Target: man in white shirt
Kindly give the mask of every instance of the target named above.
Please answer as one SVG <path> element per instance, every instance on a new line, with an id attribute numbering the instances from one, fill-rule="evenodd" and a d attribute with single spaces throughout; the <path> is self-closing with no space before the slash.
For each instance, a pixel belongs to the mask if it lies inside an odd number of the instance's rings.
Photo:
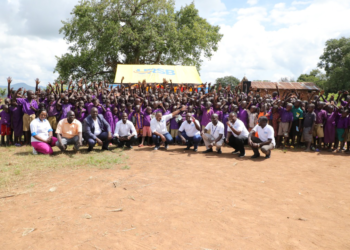
<path id="1" fill-rule="evenodd" d="M 177 141 L 187 145 L 187 149 L 186 147 L 185 150 L 189 150 L 190 149 L 193 144 L 194 146 L 194 150 L 196 153 L 198 149 L 198 145 L 202 139 L 202 138 L 200 134 L 200 125 L 198 121 L 194 118 L 193 118 L 191 114 L 186 114 L 186 121 L 183 122 L 180 127 L 178 131 L 178 135 L 176 138 Z"/>
<path id="2" fill-rule="evenodd" d="M 247 141 L 249 133 L 245 126 L 243 122 L 237 118 L 237 114 L 235 112 L 231 112 L 228 119 L 227 126 L 227 134 L 226 143 L 228 144 L 235 149 L 235 151 L 231 153 L 235 154 L 239 153 L 239 157 L 244 157 L 245 155 L 245 150 L 244 146 Z"/>
<path id="3" fill-rule="evenodd" d="M 162 112 L 156 112 L 156 116 L 152 119 L 150 125 L 152 133 L 152 139 L 155 144 L 155 146 L 154 150 L 158 150 L 160 146 L 160 142 L 162 142 L 165 144 L 165 148 L 167 151 L 169 143 L 172 142 L 173 139 L 167 129 L 167 121 L 171 119 L 182 111 L 188 110 L 186 106 L 183 106 L 181 109 L 176 111 L 171 114 L 162 116 Z"/>
<path id="4" fill-rule="evenodd" d="M 213 152 L 213 147 L 216 146 L 216 149 L 219 154 L 222 154 L 221 147 L 224 141 L 224 125 L 218 119 L 218 115 L 214 113 L 211 117 L 211 121 L 205 128 L 203 132 L 202 130 L 202 136 L 207 150 L 203 153 L 208 153 Z"/>
<path id="5" fill-rule="evenodd" d="M 136 130 L 132 122 L 128 120 L 128 114 L 123 112 L 122 116 L 122 120 L 118 121 L 116 124 L 113 141 L 113 144 L 117 145 L 118 148 L 123 148 L 125 144 L 127 148 L 132 149 L 131 143 L 132 144 L 137 134 Z"/>
<path id="6" fill-rule="evenodd" d="M 262 152 L 266 155 L 266 159 L 270 158 L 271 154 L 271 150 L 273 150 L 275 146 L 275 139 L 274 130 L 272 126 L 268 125 L 268 118 L 264 116 L 263 116 L 259 118 L 259 123 L 253 128 L 248 137 L 248 143 L 251 147 L 255 154 L 251 157 L 252 159 L 260 157 L 259 148 L 260 148 Z M 254 136 L 257 131 L 258 135 L 258 138 Z"/>

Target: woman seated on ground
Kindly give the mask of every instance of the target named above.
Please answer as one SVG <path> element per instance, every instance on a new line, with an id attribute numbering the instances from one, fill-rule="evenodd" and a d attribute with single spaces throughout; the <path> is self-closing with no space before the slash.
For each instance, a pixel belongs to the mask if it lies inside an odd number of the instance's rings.
<path id="1" fill-rule="evenodd" d="M 34 119 L 30 124 L 31 138 L 31 143 L 33 147 L 33 154 L 35 155 L 39 153 L 45 154 L 49 154 L 49 155 L 53 154 L 52 146 L 56 146 L 55 145 L 57 138 L 53 137 L 53 131 L 47 119 L 47 114 L 46 110 L 41 110 L 39 114 L 38 118 Z"/>

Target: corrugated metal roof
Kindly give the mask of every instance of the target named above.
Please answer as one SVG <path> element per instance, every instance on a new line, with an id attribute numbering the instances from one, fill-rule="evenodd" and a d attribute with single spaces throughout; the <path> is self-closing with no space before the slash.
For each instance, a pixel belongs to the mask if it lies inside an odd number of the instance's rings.
<path id="1" fill-rule="evenodd" d="M 300 90 L 304 90 L 317 91 L 321 90 L 315 83 L 309 82 L 259 82 L 253 81 L 251 86 L 254 88 L 263 89 L 276 89 L 276 84 L 278 84 L 278 88 L 282 90 L 284 89 L 293 90 L 295 89 Z"/>

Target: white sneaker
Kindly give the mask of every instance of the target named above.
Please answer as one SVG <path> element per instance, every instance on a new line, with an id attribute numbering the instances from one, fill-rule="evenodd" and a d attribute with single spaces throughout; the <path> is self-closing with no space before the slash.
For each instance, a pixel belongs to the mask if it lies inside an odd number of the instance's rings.
<path id="1" fill-rule="evenodd" d="M 38 155 L 38 153 L 33 146 L 33 155 Z"/>

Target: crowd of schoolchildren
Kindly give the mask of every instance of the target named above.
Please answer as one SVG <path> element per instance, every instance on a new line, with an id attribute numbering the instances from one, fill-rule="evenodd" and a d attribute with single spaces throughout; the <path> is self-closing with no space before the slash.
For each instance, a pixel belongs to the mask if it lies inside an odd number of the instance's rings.
<path id="1" fill-rule="evenodd" d="M 38 88 L 40 81 L 36 79 L 36 91 L 30 91 L 11 88 L 12 79 L 8 77 L 8 96 L 1 101 L 0 125 L 1 131 L 1 145 L 6 146 L 13 145 L 17 146 L 30 145 L 30 122 L 34 120 L 40 110 L 47 110 L 47 118 L 54 132 L 59 121 L 66 118 L 69 111 L 74 111 L 76 119 L 82 122 L 89 115 L 92 108 L 96 107 L 110 125 L 112 132 L 123 113 L 128 113 L 128 118 L 135 126 L 139 140 L 136 144 L 140 147 L 152 146 L 150 123 L 156 112 L 160 111 L 165 115 L 183 106 L 187 106 L 186 111 L 168 121 L 168 130 L 174 139 L 178 135 L 179 126 L 186 119 L 186 115 L 190 114 L 200 122 L 202 129 L 211 121 L 212 114 L 217 114 L 220 121 L 225 125 L 225 136 L 227 132 L 227 123 L 230 112 L 235 112 L 249 131 L 257 125 L 259 117 L 266 116 L 275 132 L 276 147 L 295 147 L 301 145 L 306 145 L 306 151 L 312 150 L 349 151 L 350 139 L 350 119 L 349 114 L 350 96 L 347 91 L 340 91 L 336 100 L 332 95 L 328 100 L 323 96 L 324 92 L 316 93 L 314 92 L 304 96 L 296 90 L 284 92 L 281 96 L 278 87 L 269 95 L 260 96 L 257 90 L 251 88 L 248 93 L 243 93 L 239 87 L 232 88 L 228 87 L 224 88 L 219 84 L 213 86 L 205 84 L 201 86 L 188 84 L 175 85 L 164 80 L 163 84 L 149 84 L 144 81 L 137 84 L 121 84 L 116 87 L 110 86 L 107 81 L 87 83 L 85 79 L 74 83 L 70 81 L 64 86 L 64 82 L 49 84 L 45 90 Z"/>

